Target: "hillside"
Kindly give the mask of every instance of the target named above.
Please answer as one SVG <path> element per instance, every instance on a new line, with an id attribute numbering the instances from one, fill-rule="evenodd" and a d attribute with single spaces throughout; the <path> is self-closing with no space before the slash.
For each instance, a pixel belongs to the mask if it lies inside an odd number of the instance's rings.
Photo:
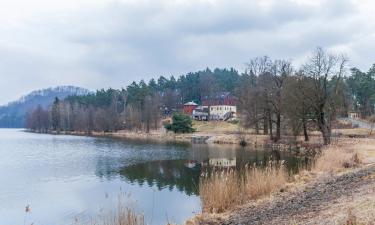
<path id="1" fill-rule="evenodd" d="M 18 101 L 11 102 L 6 105 L 0 107 L 0 128 L 19 128 L 24 127 L 25 118 L 28 111 L 33 110 L 36 106 L 40 105 L 45 108 L 52 102 L 55 97 L 62 99 L 68 96 L 73 95 L 83 95 L 89 93 L 87 89 L 71 86 L 58 86 L 60 87 L 51 88 L 40 90 L 34 91 L 29 94 L 22 97 Z"/>

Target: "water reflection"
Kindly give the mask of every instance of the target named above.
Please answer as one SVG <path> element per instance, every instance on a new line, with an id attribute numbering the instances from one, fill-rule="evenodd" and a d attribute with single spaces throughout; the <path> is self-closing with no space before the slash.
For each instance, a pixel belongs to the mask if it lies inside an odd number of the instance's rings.
<path id="1" fill-rule="evenodd" d="M 201 167 L 197 166 L 190 168 L 186 166 L 186 160 L 165 160 L 161 161 L 155 161 L 147 163 L 143 163 L 123 168 L 119 172 L 123 178 L 133 183 L 139 184 L 140 186 L 147 185 L 151 187 L 157 187 L 158 190 L 161 190 L 165 188 L 172 190 L 176 187 L 178 191 L 184 192 L 188 195 L 197 195 L 197 189 L 199 180 L 200 172 L 200 168 Z"/>
<path id="2" fill-rule="evenodd" d="M 108 161 L 105 159 L 98 160 L 97 169 L 96 174 L 102 178 L 111 179 L 119 176 L 124 180 L 132 184 L 157 188 L 159 190 L 167 189 L 171 190 L 175 189 L 188 195 L 198 195 L 199 183 L 199 178 L 201 173 L 214 168 L 219 169 L 241 169 L 248 165 L 264 166 L 270 161 L 278 161 L 283 160 L 289 172 L 292 173 L 297 171 L 299 166 L 304 163 L 304 159 L 297 158 L 285 152 L 280 152 L 272 150 L 262 149 L 255 150 L 253 149 L 234 146 L 200 145 L 193 145 L 191 146 L 180 146 L 181 153 L 177 159 L 170 159 L 143 161 L 129 165 L 118 167 L 112 167 L 113 160 Z M 168 149 L 168 146 L 163 147 Z"/>
<path id="3" fill-rule="evenodd" d="M 291 170 L 297 166 L 299 160 L 285 153 L 241 148 L 234 146 L 180 145 L 170 144 L 164 145 L 126 140 L 116 140 L 104 138 L 98 138 L 36 134 L 22 132 L 18 130 L 0 129 L 0 196 L 0 212 L 1 224 L 24 224 L 24 210 L 26 205 L 31 205 L 32 211 L 25 224 L 71 224 L 76 215 L 83 214 L 88 217 L 97 215 L 103 209 L 111 209 L 115 204 L 117 194 L 121 190 L 132 195 L 132 200 L 136 201 L 136 208 L 145 215 L 148 224 L 166 224 L 166 214 L 170 221 L 181 224 L 200 210 L 200 201 L 198 195 L 199 176 L 203 171 L 213 168 L 241 168 L 247 163 L 263 165 L 270 159 L 282 159 L 286 161 L 286 166 Z"/>

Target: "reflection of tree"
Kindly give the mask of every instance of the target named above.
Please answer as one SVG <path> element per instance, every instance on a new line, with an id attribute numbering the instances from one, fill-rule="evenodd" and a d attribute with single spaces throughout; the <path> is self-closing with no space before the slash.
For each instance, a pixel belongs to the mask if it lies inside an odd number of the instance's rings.
<path id="1" fill-rule="evenodd" d="M 250 165 L 265 166 L 269 161 L 278 160 L 284 160 L 287 167 L 291 173 L 297 171 L 299 166 L 304 165 L 306 162 L 301 159 L 292 156 L 286 152 L 279 152 L 265 149 L 258 150 L 234 147 L 217 146 L 211 147 L 208 145 L 195 145 L 190 148 L 186 147 L 186 150 L 179 152 L 179 157 L 184 159 L 165 159 L 158 161 L 149 161 L 156 158 L 152 155 L 138 155 L 139 158 L 135 160 L 124 157 L 117 157 L 114 155 L 106 155 L 97 158 L 96 175 L 101 178 L 109 179 L 109 180 L 118 178 L 120 176 L 125 180 L 135 183 L 141 186 L 146 185 L 160 189 L 167 188 L 171 190 L 174 188 L 189 195 L 197 194 L 200 174 L 202 170 L 211 169 L 200 164 L 208 166 L 210 159 L 214 161 L 220 161 L 235 160 L 236 169 L 243 169 L 246 164 Z M 193 168 L 187 168 L 186 163 L 190 161 L 197 162 L 197 166 Z M 168 146 L 159 146 L 161 149 L 168 148 L 176 149 L 176 146 L 172 145 Z"/>
<path id="2" fill-rule="evenodd" d="M 198 185 L 200 173 L 200 167 L 198 166 L 194 168 L 189 168 L 185 166 L 186 160 L 165 160 L 163 161 L 154 161 L 135 165 L 123 168 L 120 171 L 120 175 L 128 180 L 132 183 L 136 182 L 141 186 L 145 181 L 150 186 L 156 186 L 160 190 L 168 187 L 171 191 L 174 187 L 182 192 L 182 191 L 189 195 L 197 194 Z"/>

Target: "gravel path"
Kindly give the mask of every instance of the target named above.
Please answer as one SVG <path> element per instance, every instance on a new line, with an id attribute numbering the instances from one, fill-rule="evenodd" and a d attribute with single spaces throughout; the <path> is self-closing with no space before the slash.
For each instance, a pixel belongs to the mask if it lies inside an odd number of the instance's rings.
<path id="1" fill-rule="evenodd" d="M 368 129 L 372 129 L 372 125 L 369 123 L 365 121 L 360 120 L 352 118 L 346 118 L 345 120 L 350 122 L 354 125 L 358 126 L 360 128 Z"/>
<path id="2" fill-rule="evenodd" d="M 325 212 L 337 203 L 344 200 L 350 202 L 362 193 L 364 193 L 368 196 L 374 196 L 375 192 L 375 166 L 374 165 L 359 169 L 343 175 L 331 177 L 311 184 L 302 190 L 292 194 L 282 194 L 276 197 L 271 201 L 262 203 L 257 205 L 251 205 L 245 206 L 241 209 L 237 210 L 222 218 L 211 218 L 201 222 L 201 224 L 227 224 L 225 225 L 251 224 L 332 224 L 331 218 L 323 218 L 318 216 L 321 212 Z"/>

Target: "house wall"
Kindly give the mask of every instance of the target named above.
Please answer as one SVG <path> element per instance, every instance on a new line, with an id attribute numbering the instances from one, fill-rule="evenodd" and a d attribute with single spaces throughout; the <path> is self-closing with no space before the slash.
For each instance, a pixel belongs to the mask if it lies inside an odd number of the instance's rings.
<path id="1" fill-rule="evenodd" d="M 224 114 L 229 113 L 227 112 L 232 112 L 237 113 L 236 106 L 226 105 L 212 105 L 214 106 L 210 106 L 210 116 L 219 116 L 220 118 L 224 116 Z"/>
<path id="2" fill-rule="evenodd" d="M 184 114 L 191 115 L 192 115 L 194 109 L 198 107 L 195 105 L 185 105 L 184 104 L 183 109 Z"/>

